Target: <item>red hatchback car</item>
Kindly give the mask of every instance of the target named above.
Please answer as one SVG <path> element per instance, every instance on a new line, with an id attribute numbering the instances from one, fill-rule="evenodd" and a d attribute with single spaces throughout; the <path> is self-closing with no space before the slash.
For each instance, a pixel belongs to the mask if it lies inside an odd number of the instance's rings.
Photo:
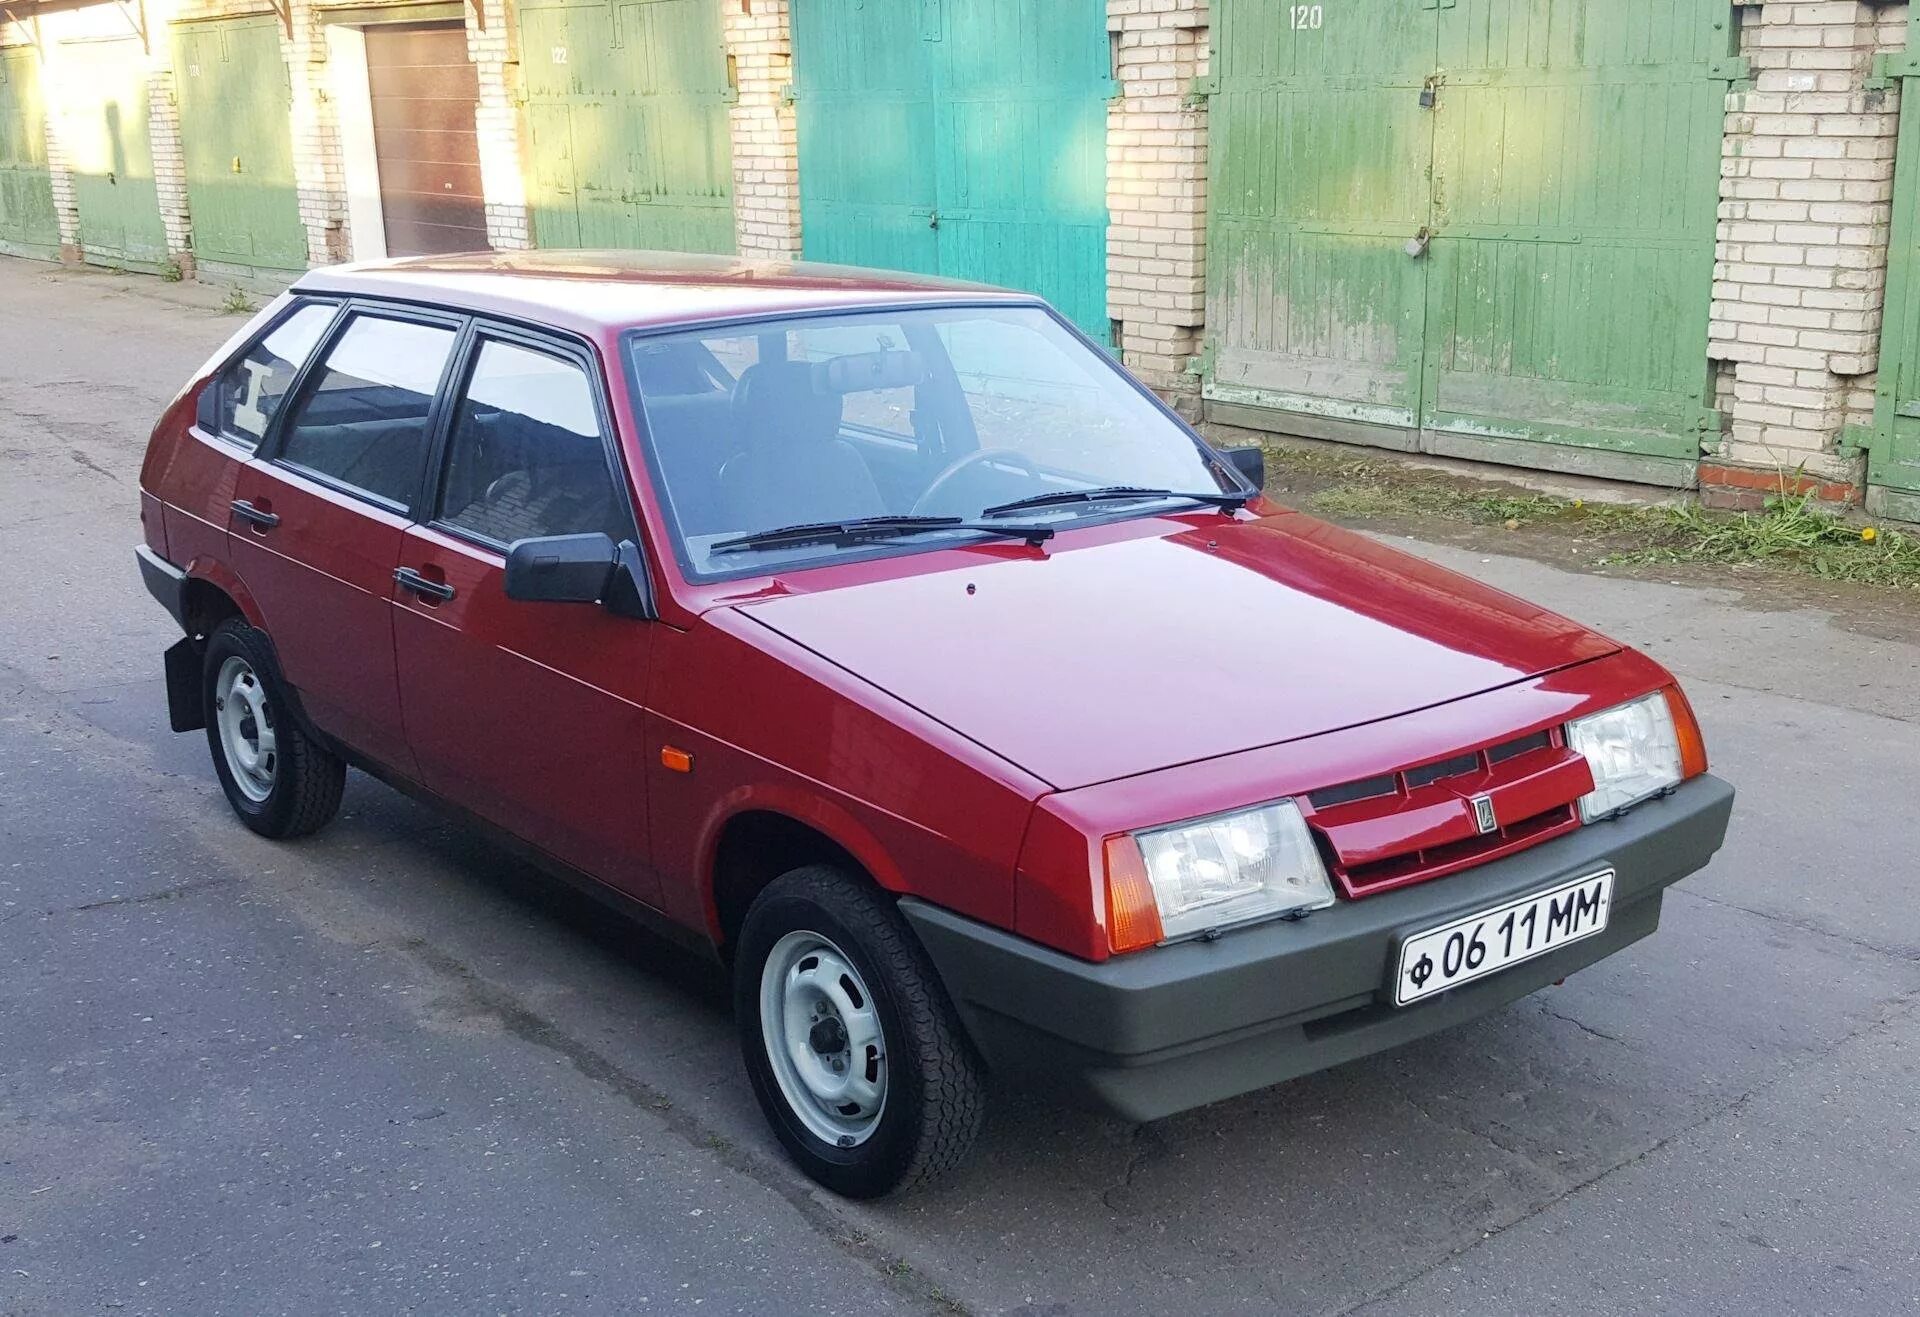
<path id="1" fill-rule="evenodd" d="M 1664 888 L 1706 863 L 1724 839 L 1733 791 L 1711 776 L 1689 704 L 1661 665 L 1554 614 L 1263 499 L 1259 451 L 1218 452 L 1038 299 L 1001 290 L 885 274 L 624 252 L 454 257 L 312 272 L 232 340 L 164 413 L 142 469 L 143 577 L 186 632 L 164 660 L 173 727 L 205 730 L 220 783 L 242 821 L 272 838 L 308 834 L 335 813 L 349 763 L 484 823 L 535 861 L 731 964 L 746 1071 L 777 1136 L 809 1175 L 845 1194 L 876 1195 L 955 1165 L 977 1134 L 988 1072 L 1050 1084 L 1138 1121 L 1157 1118 L 1374 1052 L 1486 1012 L 1623 948 L 1656 929 Z"/>

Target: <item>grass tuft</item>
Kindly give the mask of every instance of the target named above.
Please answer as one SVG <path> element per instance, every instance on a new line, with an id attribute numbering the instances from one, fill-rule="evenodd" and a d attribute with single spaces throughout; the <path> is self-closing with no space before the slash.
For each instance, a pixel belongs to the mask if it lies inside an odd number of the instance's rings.
<path id="1" fill-rule="evenodd" d="M 1269 469 L 1276 486 L 1296 485 L 1308 510 L 1338 520 L 1428 519 L 1540 532 L 1565 531 L 1595 544 L 1601 566 L 1700 563 L 1765 566 L 1818 578 L 1920 590 L 1920 537 L 1883 527 L 1858 525 L 1805 497 L 1771 497 L 1761 511 L 1746 513 L 1717 512 L 1696 505 L 1650 506 L 1598 503 L 1482 485 L 1457 477 L 1344 454 L 1269 448 Z"/>
<path id="2" fill-rule="evenodd" d="M 1693 561 L 1726 564 L 1777 563 L 1819 578 L 1920 589 L 1920 539 L 1897 531 L 1856 526 L 1822 509 L 1808 498 L 1770 497 L 1763 512 L 1720 515 L 1694 506 L 1658 510 L 1664 514 L 1648 528 L 1654 532 L 1646 547 L 1611 553 L 1606 560 L 1625 564 Z"/>

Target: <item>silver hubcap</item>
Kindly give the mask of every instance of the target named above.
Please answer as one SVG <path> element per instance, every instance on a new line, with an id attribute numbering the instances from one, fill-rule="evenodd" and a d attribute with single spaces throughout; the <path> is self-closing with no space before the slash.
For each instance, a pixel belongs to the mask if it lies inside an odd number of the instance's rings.
<path id="1" fill-rule="evenodd" d="M 827 939 L 813 932 L 795 931 L 778 940 L 763 966 L 760 988 L 760 1014 L 766 1053 L 788 1106 L 814 1135 L 838 1147 L 854 1147 L 868 1139 L 879 1123 L 886 1101 L 887 1073 L 884 1038 L 873 997 L 850 959 Z"/>
<path id="2" fill-rule="evenodd" d="M 273 789 L 277 767 L 277 742 L 265 691 L 256 673 L 242 657 L 232 655 L 223 662 L 214 686 L 215 711 L 222 749 L 230 771 L 241 792 L 253 802 L 264 802 Z"/>

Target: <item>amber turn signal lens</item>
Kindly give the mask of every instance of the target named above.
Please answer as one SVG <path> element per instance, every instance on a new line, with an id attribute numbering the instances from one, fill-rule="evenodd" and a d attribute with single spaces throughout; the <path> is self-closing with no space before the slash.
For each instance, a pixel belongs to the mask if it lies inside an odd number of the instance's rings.
<path id="1" fill-rule="evenodd" d="M 1707 772 L 1708 762 L 1703 737 L 1693 711 L 1683 692 L 1676 686 L 1668 686 L 1664 692 L 1675 729 L 1680 752 L 1682 779 L 1690 779 Z"/>
<path id="2" fill-rule="evenodd" d="M 671 746 L 663 746 L 660 754 L 662 765 L 671 771 L 682 773 L 691 773 L 693 764 L 693 758 L 690 752 Z"/>
<path id="3" fill-rule="evenodd" d="M 1107 926 L 1110 951 L 1122 953 L 1156 945 L 1164 936 L 1158 906 L 1142 853 L 1136 840 L 1130 834 L 1107 838 L 1104 849 L 1107 893 Z"/>

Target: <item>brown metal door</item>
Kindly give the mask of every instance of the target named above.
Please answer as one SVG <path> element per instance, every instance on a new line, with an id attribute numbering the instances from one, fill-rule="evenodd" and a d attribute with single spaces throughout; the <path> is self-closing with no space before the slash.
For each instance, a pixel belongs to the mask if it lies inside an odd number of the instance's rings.
<path id="1" fill-rule="evenodd" d="M 468 55 L 462 24 L 376 24 L 365 31 L 371 107 L 387 250 L 393 256 L 488 250 L 475 121 L 477 75 Z"/>

